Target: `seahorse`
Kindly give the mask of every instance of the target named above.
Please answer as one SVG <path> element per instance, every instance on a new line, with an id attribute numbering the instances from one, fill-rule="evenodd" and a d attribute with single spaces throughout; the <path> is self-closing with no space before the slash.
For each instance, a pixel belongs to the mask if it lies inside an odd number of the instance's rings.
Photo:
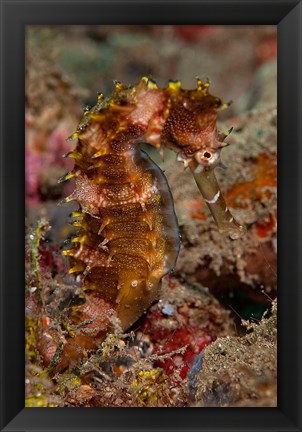
<path id="1" fill-rule="evenodd" d="M 160 88 L 151 78 L 143 77 L 137 85 L 127 86 L 115 81 L 115 91 L 108 97 L 100 93 L 96 105 L 85 111 L 76 131 L 68 140 L 77 142 L 75 149 L 65 155 L 75 160 L 73 169 L 59 181 L 75 178 L 75 190 L 64 202 L 77 201 L 80 210 L 73 212 L 73 225 L 78 228 L 78 233 L 72 240 L 73 248 L 63 251 L 63 255 L 68 256 L 71 264 L 69 272 L 82 280 L 86 303 L 76 307 L 71 318 L 73 323 L 86 322 L 63 351 L 65 358 L 72 357 L 81 346 L 92 350 L 110 329 L 110 311 L 115 313 L 123 332 L 130 328 L 157 297 L 161 279 L 174 268 L 180 245 L 179 230 L 172 197 L 166 177 L 161 170 L 140 147 L 140 143 L 147 143 L 159 149 L 166 147 L 177 153 L 177 159 L 190 169 L 220 231 L 235 239 L 242 235 L 244 228 L 232 216 L 221 194 L 214 171 L 217 166 L 221 165 L 220 152 L 228 144 L 224 141 L 229 132 L 222 133 L 217 130 L 217 112 L 229 106 L 209 93 L 209 83 L 197 78 L 197 88 L 193 90 L 183 90 L 180 81 L 170 81 L 166 88 Z M 49 361 L 58 344 L 54 342 Z"/>

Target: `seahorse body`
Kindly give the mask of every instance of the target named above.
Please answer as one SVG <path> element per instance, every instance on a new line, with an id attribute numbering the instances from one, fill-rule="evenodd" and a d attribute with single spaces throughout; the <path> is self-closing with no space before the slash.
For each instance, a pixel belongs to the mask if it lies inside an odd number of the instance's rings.
<path id="1" fill-rule="evenodd" d="M 143 313 L 156 297 L 160 280 L 174 265 L 179 249 L 179 237 L 177 221 L 167 181 L 158 166 L 140 149 L 138 144 L 144 140 L 147 130 L 154 115 L 154 108 L 164 107 L 162 94 L 151 92 L 145 84 L 137 89 L 118 87 L 112 98 L 104 100 L 86 114 L 79 128 L 74 171 L 75 177 L 75 189 L 70 199 L 78 200 L 83 215 L 82 220 L 77 222 L 80 227 L 80 233 L 73 241 L 77 246 L 66 252 L 70 257 L 73 267 L 71 271 L 84 272 L 84 290 L 98 294 L 115 309 L 123 330 L 127 329 Z"/>
<path id="2" fill-rule="evenodd" d="M 63 351 L 63 357 L 72 356 L 79 347 L 94 348 L 110 328 L 110 311 L 114 310 L 119 320 L 122 330 L 128 329 L 142 314 L 157 297 L 160 279 L 173 268 L 179 251 L 179 232 L 171 195 L 166 178 L 157 165 L 140 149 L 139 143 L 146 142 L 158 148 L 162 146 L 174 150 L 178 155 L 177 159 L 183 161 L 192 171 L 197 183 L 222 231 L 242 231 L 240 227 L 230 214 L 220 194 L 213 170 L 219 163 L 220 150 L 226 145 L 223 141 L 228 134 L 219 134 L 216 127 L 217 111 L 228 106 L 208 92 L 209 84 L 198 80 L 196 90 L 183 90 L 179 82 L 170 82 L 168 88 L 160 88 L 151 80 L 145 77 L 135 86 L 125 86 L 116 81 L 114 93 L 106 99 L 100 94 L 96 105 L 85 112 L 77 130 L 69 139 L 77 139 L 76 148 L 66 155 L 75 159 L 74 169 L 61 180 L 75 177 L 75 190 L 65 201 L 78 201 L 80 210 L 74 213 L 74 224 L 80 230 L 73 240 L 73 248 L 62 253 L 70 257 L 71 268 L 69 272 L 79 275 L 83 281 L 83 287 L 86 292 L 86 302 L 75 309 L 72 323 L 87 322 Z"/>
<path id="3" fill-rule="evenodd" d="M 81 205 L 83 216 L 77 223 L 80 227 L 80 233 L 73 240 L 77 247 L 66 252 L 74 265 L 72 272 L 84 272 L 84 290 L 99 295 L 115 309 L 120 320 L 122 329 L 128 328 L 149 306 L 157 295 L 159 281 L 175 264 L 179 248 L 179 232 L 170 191 L 165 177 L 157 165 L 142 151 L 135 146 L 122 155 L 117 152 L 113 154 L 106 153 L 96 159 L 97 167 L 80 174 L 76 180 L 76 187 L 73 195 Z"/>

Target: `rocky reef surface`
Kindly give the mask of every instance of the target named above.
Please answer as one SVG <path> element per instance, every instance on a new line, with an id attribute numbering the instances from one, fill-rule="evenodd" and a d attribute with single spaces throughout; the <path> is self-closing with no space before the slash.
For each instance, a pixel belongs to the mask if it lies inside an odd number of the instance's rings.
<path id="1" fill-rule="evenodd" d="M 220 406 L 276 406 L 277 364 L 277 273 L 277 160 L 276 156 L 277 128 L 276 93 L 276 28 L 272 26 L 134 26 L 34 26 L 27 29 L 26 88 L 26 324 L 26 406 L 124 406 L 197 407 Z M 84 292 L 75 279 L 68 275 L 67 263 L 60 253 L 74 230 L 68 223 L 73 207 L 56 205 L 73 189 L 72 182 L 58 184 L 57 179 L 71 169 L 72 161 L 60 157 L 72 149 L 66 139 L 75 129 L 84 106 L 95 103 L 97 90 L 109 94 L 113 78 L 130 84 L 148 73 L 162 86 L 170 79 L 181 79 L 183 87 L 196 87 L 195 76 L 211 78 L 213 93 L 224 99 L 234 101 L 230 108 L 222 112 L 219 121 L 219 130 L 234 129 L 227 139 L 230 144 L 221 154 L 227 168 L 216 170 L 221 189 L 233 214 L 247 229 L 243 238 L 234 241 L 219 234 L 202 199 L 191 175 L 168 151 L 164 151 L 164 162 L 154 149 L 145 148 L 164 171 L 171 188 L 182 236 L 182 247 L 174 273 L 163 279 L 159 298 L 126 335 L 117 331 L 108 335 L 96 351 L 84 350 L 81 360 L 60 371 L 56 369 L 61 353 L 59 344 L 48 367 L 41 359 L 41 331 L 55 332 L 62 344 L 81 330 L 69 322 L 69 314 L 72 307 L 83 302 Z"/>

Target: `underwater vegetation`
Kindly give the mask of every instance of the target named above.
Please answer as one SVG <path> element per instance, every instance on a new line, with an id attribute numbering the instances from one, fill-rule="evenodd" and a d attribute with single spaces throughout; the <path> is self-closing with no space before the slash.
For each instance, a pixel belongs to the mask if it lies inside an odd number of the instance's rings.
<path id="1" fill-rule="evenodd" d="M 54 254 L 51 246 L 46 239 L 49 226 L 41 225 L 28 237 L 29 249 L 38 242 L 39 254 L 37 272 L 27 271 L 30 281 L 34 282 L 34 275 L 38 272 L 42 285 L 29 287 L 26 297 L 26 354 L 28 358 L 27 369 L 27 406 L 185 406 L 191 402 L 190 394 L 186 390 L 188 381 L 187 377 L 196 355 L 219 336 L 234 335 L 234 329 L 229 312 L 223 309 L 209 291 L 197 284 L 191 285 L 172 276 L 164 278 L 159 294 L 160 300 L 152 305 L 136 328 L 125 334 L 118 326 L 108 333 L 97 349 L 82 349 L 80 359 L 71 352 L 72 339 L 81 334 L 81 324 L 85 328 L 87 322 L 76 324 L 70 318 L 70 311 L 84 302 L 82 288 L 63 282 L 67 270 L 59 254 L 55 263 L 43 258 Z M 89 327 L 98 329 L 99 321 L 95 318 Z M 63 363 L 65 352 L 72 353 L 67 362 Z M 51 357 L 51 361 L 46 365 L 46 354 Z M 53 340 L 57 340 L 58 344 L 54 349 Z M 64 345 L 67 349 L 64 353 Z"/>
<path id="2" fill-rule="evenodd" d="M 246 100 L 235 102 L 236 92 L 249 75 L 245 74 L 235 87 L 227 72 L 224 88 L 213 72 L 213 92 L 235 101 L 230 107 L 209 91 L 209 81 L 198 79 L 195 90 L 184 90 L 177 80 L 162 87 L 146 76 L 135 85 L 125 85 L 115 81 L 112 93 L 104 77 L 127 65 L 126 61 L 117 62 L 101 75 L 101 85 L 109 96 L 98 93 L 97 104 L 91 108 L 94 98 L 84 91 L 54 63 L 50 50 L 28 49 L 27 69 L 26 127 L 27 205 L 26 278 L 26 406 L 110 407 L 261 406 L 276 406 L 276 272 L 277 224 L 276 109 L 266 84 L 275 52 L 275 36 L 268 30 L 255 38 L 254 67 L 257 72 L 257 95 L 246 92 Z M 179 25 L 172 34 L 186 47 L 206 41 L 203 50 L 220 53 L 215 38 L 219 32 L 215 27 L 191 28 Z M 129 44 L 124 46 L 123 37 L 108 37 L 105 29 L 89 28 L 89 35 L 95 42 L 89 56 L 98 44 L 127 51 L 132 44 L 139 60 L 140 44 L 125 29 Z M 170 50 L 170 76 L 177 76 L 179 56 Z M 90 66 L 82 71 L 84 87 L 91 88 L 85 81 L 92 70 Z M 77 130 L 73 132 L 80 116 L 80 101 L 84 101 L 84 113 Z M 232 64 L 222 56 L 221 69 Z M 154 32 L 155 37 L 163 37 L 159 26 Z M 99 76 L 96 72 L 89 80 L 94 83 Z M 85 45 L 85 32 L 81 29 L 80 37 Z M 52 31 L 43 40 L 50 44 Z M 148 53 L 151 62 L 155 59 L 151 48 Z M 237 65 L 241 67 L 247 59 L 242 58 Z M 183 55 L 193 55 L 189 48 Z M 67 204 L 57 206 L 64 198 Z M 73 64 L 69 56 L 66 66 Z M 171 42 L 171 32 L 165 35 Z"/>

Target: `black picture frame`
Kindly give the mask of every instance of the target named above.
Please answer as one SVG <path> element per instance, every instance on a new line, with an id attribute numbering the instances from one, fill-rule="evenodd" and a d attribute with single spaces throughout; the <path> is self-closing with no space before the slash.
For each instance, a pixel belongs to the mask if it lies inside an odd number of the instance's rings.
<path id="1" fill-rule="evenodd" d="M 137 430 L 160 431 L 257 431 L 301 431 L 301 327 L 301 244 L 301 117 L 301 47 L 302 5 L 300 0 L 271 0 L 147 1 L 58 1 L 0 0 L 1 8 L 1 227 L 1 351 L 1 431 L 133 431 Z M 25 26 L 36 24 L 273 24 L 278 25 L 278 219 L 280 223 L 278 231 L 278 277 L 279 285 L 278 340 L 278 408 L 172 408 L 168 409 L 146 408 L 24 408 L 24 166 L 24 70 Z"/>

